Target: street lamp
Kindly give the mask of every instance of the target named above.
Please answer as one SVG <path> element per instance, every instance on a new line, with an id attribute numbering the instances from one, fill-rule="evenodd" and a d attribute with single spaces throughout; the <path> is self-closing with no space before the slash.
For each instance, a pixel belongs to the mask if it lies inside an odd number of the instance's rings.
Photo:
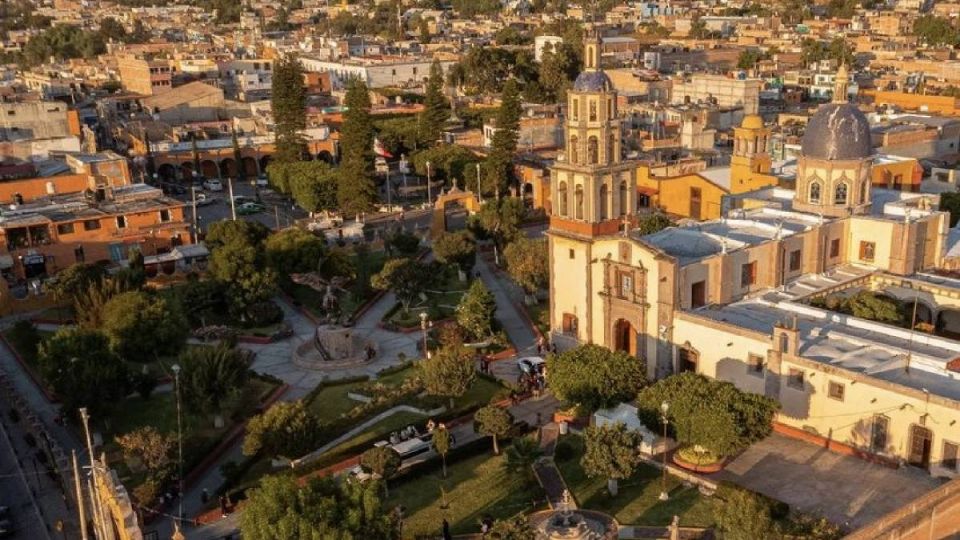
<path id="1" fill-rule="evenodd" d="M 427 179 L 427 186 L 428 204 L 432 204 L 431 185 L 431 165 L 430 161 L 426 161 Z"/>
<path id="2" fill-rule="evenodd" d="M 669 499 L 667 488 L 667 430 L 668 420 L 667 415 L 669 408 L 669 404 L 667 401 L 663 401 L 660 407 L 661 413 L 661 419 L 663 426 L 663 456 L 662 479 L 662 488 L 659 497 L 659 501 L 665 501 Z"/>
<path id="3" fill-rule="evenodd" d="M 478 202 L 481 203 L 483 202 L 482 198 L 481 183 L 481 166 L 479 162 L 476 163 L 477 185 L 477 192 Z"/>
<path id="4" fill-rule="evenodd" d="M 175 393 L 177 412 L 177 426 L 178 448 L 178 467 L 179 503 L 178 520 L 183 520 L 183 499 L 184 495 L 183 474 L 183 464 L 182 425 L 182 419 L 179 376 L 182 368 L 176 363 L 171 366 L 175 376 Z"/>
<path id="5" fill-rule="evenodd" d="M 428 314 L 425 312 L 421 312 L 419 315 L 421 323 L 422 336 L 424 356 L 429 358 L 429 353 L 427 343 L 427 330 L 430 323 L 428 320 Z"/>

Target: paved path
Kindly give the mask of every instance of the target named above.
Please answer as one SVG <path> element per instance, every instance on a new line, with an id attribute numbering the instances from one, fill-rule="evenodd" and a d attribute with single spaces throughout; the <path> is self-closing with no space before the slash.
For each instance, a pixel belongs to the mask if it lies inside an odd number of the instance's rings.
<path id="1" fill-rule="evenodd" d="M 711 479 L 727 480 L 787 503 L 793 508 L 822 515 L 835 523 L 848 524 L 854 528 L 861 526 L 893 510 L 901 507 L 940 484 L 926 472 L 911 468 L 894 469 L 832 452 L 818 446 L 775 434 L 751 447 L 718 473 L 711 475 Z"/>
<path id="2" fill-rule="evenodd" d="M 523 300 L 523 292 L 507 279 L 499 277 L 495 272 L 492 264 L 478 256 L 475 271 L 479 273 L 482 280 L 489 290 L 493 293 L 496 300 L 497 307 L 495 315 L 502 325 L 511 341 L 516 348 L 519 356 L 535 352 L 536 338 L 524 317 L 518 312 L 511 299 Z"/>

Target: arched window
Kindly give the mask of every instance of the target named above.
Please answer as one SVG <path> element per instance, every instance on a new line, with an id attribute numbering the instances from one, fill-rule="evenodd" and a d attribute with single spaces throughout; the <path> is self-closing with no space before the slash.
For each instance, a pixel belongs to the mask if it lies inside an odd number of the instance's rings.
<path id="1" fill-rule="evenodd" d="M 579 116 L 579 98 L 575 97 L 571 100 L 573 105 L 571 106 L 572 112 L 571 111 L 572 120 L 577 121 Z"/>
<path id="2" fill-rule="evenodd" d="M 598 164 L 598 140 L 596 136 L 591 136 L 588 140 L 588 160 L 589 164 Z"/>
<path id="3" fill-rule="evenodd" d="M 628 205 L 628 185 L 626 181 L 621 181 L 619 188 L 619 199 L 618 203 L 619 209 L 619 215 L 623 216 L 627 215 L 629 210 Z"/>
<path id="4" fill-rule="evenodd" d="M 566 182 L 560 182 L 558 188 L 558 207 L 559 215 L 564 216 L 568 215 L 568 199 L 567 186 Z"/>
<path id="5" fill-rule="evenodd" d="M 859 203 L 863 204 L 867 202 L 868 194 L 869 180 L 866 180 L 861 183 Z"/>
<path id="6" fill-rule="evenodd" d="M 575 219 L 583 219 L 583 208 L 584 204 L 583 197 L 583 187 L 580 185 L 578 185 L 575 190 Z"/>
<path id="7" fill-rule="evenodd" d="M 809 190 L 809 201 L 812 203 L 819 203 L 821 200 L 821 185 L 819 181 L 815 181 L 810 183 Z"/>
<path id="8" fill-rule="evenodd" d="M 847 183 L 841 182 L 836 185 L 835 191 L 835 199 L 834 204 L 846 204 L 848 199 L 848 188 Z"/>
<path id="9" fill-rule="evenodd" d="M 609 190 L 606 184 L 600 185 L 599 194 L 599 202 L 600 220 L 605 220 L 609 218 Z"/>
<path id="10" fill-rule="evenodd" d="M 618 155 L 616 143 L 616 138 L 614 134 L 610 134 L 608 141 L 608 145 L 606 159 L 608 163 L 614 163 L 618 162 Z"/>
<path id="11" fill-rule="evenodd" d="M 587 55 L 585 60 L 586 62 L 586 66 L 587 68 L 591 68 L 595 67 L 593 64 L 594 49 L 593 46 L 589 46 L 587 51 Z"/>
<path id="12" fill-rule="evenodd" d="M 597 103 L 595 99 L 589 99 L 589 121 L 597 121 Z"/>
<path id="13" fill-rule="evenodd" d="M 570 162 L 573 164 L 578 164 L 580 160 L 579 161 L 578 143 L 579 145 L 578 137 L 574 135 L 570 139 L 570 147 L 569 151 L 570 157 Z"/>
<path id="14" fill-rule="evenodd" d="M 608 98 L 607 103 L 607 119 L 613 119 L 614 117 L 613 99 Z"/>

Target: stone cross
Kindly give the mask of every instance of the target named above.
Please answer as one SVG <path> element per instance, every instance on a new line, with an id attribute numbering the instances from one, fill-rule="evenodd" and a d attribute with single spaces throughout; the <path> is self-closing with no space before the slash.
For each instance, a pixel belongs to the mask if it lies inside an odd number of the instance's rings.
<path id="1" fill-rule="evenodd" d="M 627 237 L 629 232 L 630 222 L 629 215 L 625 213 L 622 218 L 621 223 L 623 227 L 623 237 Z"/>

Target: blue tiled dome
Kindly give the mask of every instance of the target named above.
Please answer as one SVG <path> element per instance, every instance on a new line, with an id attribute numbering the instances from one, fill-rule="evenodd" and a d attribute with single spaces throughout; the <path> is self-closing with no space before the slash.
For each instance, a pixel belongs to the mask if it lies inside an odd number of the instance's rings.
<path id="1" fill-rule="evenodd" d="M 610 91 L 612 88 L 612 84 L 608 76 L 602 71 L 584 71 L 579 74 L 573 85 L 573 90 L 580 92 L 593 92 Z"/>
<path id="2" fill-rule="evenodd" d="M 855 105 L 847 103 L 831 103 L 819 107 L 806 126 L 801 146 L 801 155 L 808 157 L 829 160 L 854 160 L 869 157 L 873 152 L 871 141 L 870 125 L 866 117 Z"/>

